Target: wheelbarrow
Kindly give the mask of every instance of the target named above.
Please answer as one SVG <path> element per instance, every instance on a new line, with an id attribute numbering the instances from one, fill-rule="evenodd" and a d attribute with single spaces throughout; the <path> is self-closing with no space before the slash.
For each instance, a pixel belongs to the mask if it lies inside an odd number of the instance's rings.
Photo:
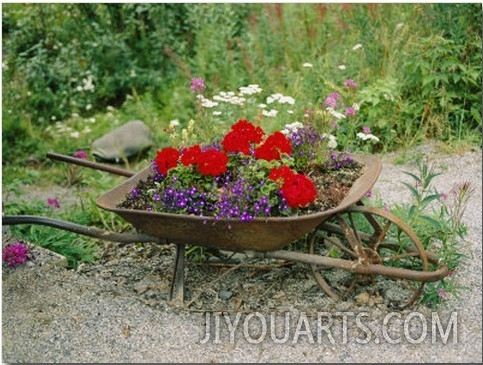
<path id="1" fill-rule="evenodd" d="M 358 285 L 374 285 L 381 296 L 394 290 L 394 283 L 397 284 L 397 298 L 392 298 L 394 308 L 403 308 L 413 305 L 421 295 L 425 283 L 439 281 L 448 275 L 448 269 L 435 254 L 426 250 L 411 227 L 396 216 L 383 209 L 365 206 L 362 200 L 378 179 L 381 169 L 381 160 L 374 156 L 353 155 L 354 159 L 365 166 L 364 172 L 355 182 L 345 197 L 336 207 L 323 211 L 304 215 L 284 217 L 256 217 L 247 223 L 234 218 L 217 220 L 212 217 L 205 217 L 120 208 L 117 204 L 142 180 L 146 179 L 153 171 L 149 166 L 138 173 L 104 164 L 48 152 L 49 158 L 79 165 L 128 177 L 126 181 L 99 197 L 95 202 L 100 208 L 115 213 L 135 227 L 136 233 L 118 233 L 42 216 L 3 216 L 2 223 L 6 225 L 27 224 L 46 225 L 103 240 L 122 243 L 140 243 L 153 242 L 161 244 L 176 244 L 176 255 L 171 284 L 170 299 L 173 303 L 184 304 L 184 273 L 186 244 L 224 251 L 246 253 L 251 257 L 275 259 L 308 264 L 318 285 L 333 300 L 347 299 Z M 287 249 L 293 241 L 306 238 L 307 253 Z"/>

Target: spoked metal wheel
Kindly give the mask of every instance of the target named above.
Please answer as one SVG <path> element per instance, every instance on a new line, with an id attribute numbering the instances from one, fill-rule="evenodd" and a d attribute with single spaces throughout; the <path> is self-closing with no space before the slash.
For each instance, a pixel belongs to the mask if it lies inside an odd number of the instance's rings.
<path id="1" fill-rule="evenodd" d="M 419 271 L 423 272 L 428 271 L 428 260 L 425 250 L 417 236 L 408 225 L 392 214 L 382 209 L 359 206 L 352 206 L 341 212 L 335 214 L 316 229 L 309 238 L 309 253 L 352 261 L 354 268 L 360 265 L 382 265 L 386 267 Z M 352 271 L 318 265 L 310 265 L 317 283 L 333 300 L 346 299 L 364 290 L 372 296 L 379 299 L 385 298 L 393 308 L 401 308 L 412 305 L 421 294 L 424 282 L 406 278 L 402 275 L 396 275 L 389 277 L 381 275 L 356 273 Z"/>

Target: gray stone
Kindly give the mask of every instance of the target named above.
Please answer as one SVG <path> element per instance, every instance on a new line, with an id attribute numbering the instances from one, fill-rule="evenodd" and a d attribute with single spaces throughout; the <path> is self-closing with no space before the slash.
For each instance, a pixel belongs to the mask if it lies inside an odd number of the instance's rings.
<path id="1" fill-rule="evenodd" d="M 115 129 L 96 140 L 92 144 L 92 153 L 97 160 L 115 162 L 119 162 L 123 159 L 127 159 L 138 154 L 154 145 L 155 142 L 150 130 L 142 121 L 135 120 L 127 123 Z"/>

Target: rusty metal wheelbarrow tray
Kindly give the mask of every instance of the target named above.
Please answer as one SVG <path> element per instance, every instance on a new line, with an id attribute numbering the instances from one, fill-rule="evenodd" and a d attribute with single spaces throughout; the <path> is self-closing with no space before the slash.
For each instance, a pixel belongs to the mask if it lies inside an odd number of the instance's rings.
<path id="1" fill-rule="evenodd" d="M 130 223 L 139 231 L 153 236 L 165 238 L 173 243 L 198 245 L 231 251 L 242 251 L 251 250 L 261 252 L 276 250 L 284 247 L 308 233 L 336 212 L 343 210 L 359 201 L 372 187 L 376 181 L 381 171 L 381 161 L 376 157 L 361 155 L 352 156 L 365 167 L 363 173 L 355 182 L 347 195 L 338 206 L 325 211 L 297 216 L 283 217 L 255 218 L 248 222 L 243 222 L 238 219 L 225 219 L 216 221 L 214 217 L 204 217 L 189 215 L 154 212 L 121 208 L 117 206 L 139 181 L 144 179 L 153 172 L 149 167 L 136 174 L 118 186 L 99 197 L 95 203 L 101 208 L 116 213 Z"/>

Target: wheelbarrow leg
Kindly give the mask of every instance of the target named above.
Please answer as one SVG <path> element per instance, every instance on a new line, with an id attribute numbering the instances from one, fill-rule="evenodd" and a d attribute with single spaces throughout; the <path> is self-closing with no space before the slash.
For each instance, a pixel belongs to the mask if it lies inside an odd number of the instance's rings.
<path id="1" fill-rule="evenodd" d="M 173 276 L 171 284 L 170 295 L 170 299 L 173 304 L 182 306 L 184 303 L 184 280 L 185 248 L 185 244 L 176 244 L 176 259 Z"/>

